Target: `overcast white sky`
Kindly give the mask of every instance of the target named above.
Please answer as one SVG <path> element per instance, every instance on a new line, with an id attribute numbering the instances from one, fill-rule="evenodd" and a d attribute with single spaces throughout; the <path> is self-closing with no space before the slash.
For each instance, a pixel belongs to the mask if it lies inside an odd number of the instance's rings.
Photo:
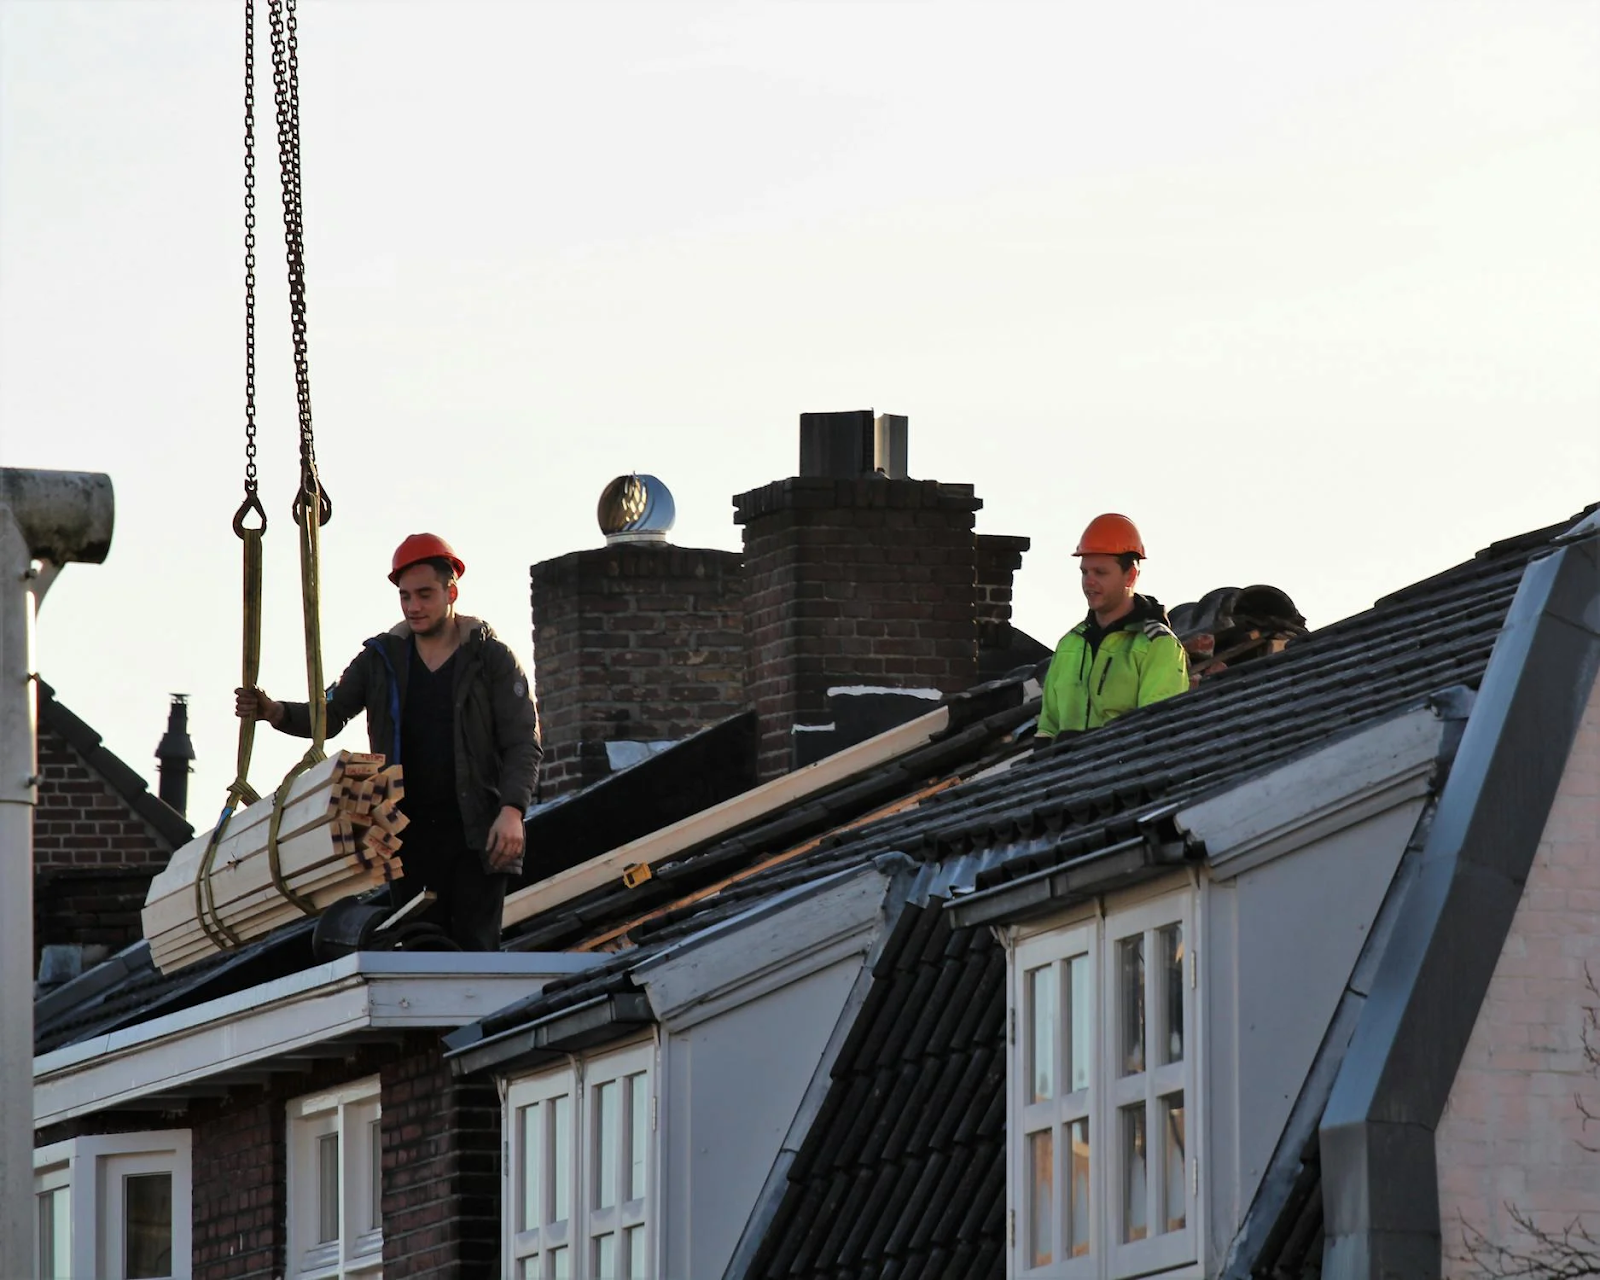
<path id="1" fill-rule="evenodd" d="M 468 562 L 462 602 L 529 659 L 528 564 L 599 541 L 593 506 L 606 480 L 629 469 L 658 473 L 676 493 L 681 544 L 737 547 L 729 496 L 796 470 L 799 412 L 868 407 L 911 415 L 911 473 L 978 486 L 981 531 L 1031 535 L 1016 620 L 1048 644 L 1083 613 L 1069 552 L 1091 514 L 1119 508 L 1140 522 L 1150 551 L 1145 587 L 1171 605 L 1223 584 L 1276 583 L 1320 626 L 1507 535 L 1563 518 L 1600 496 L 1600 7 L 1588 0 L 1206 4 L 301 0 L 300 55 L 312 381 L 319 459 L 338 511 L 325 532 L 324 636 L 329 677 L 398 613 L 384 575 L 394 543 L 422 527 L 446 534 Z M 190 815 L 204 829 L 232 774 L 239 639 L 238 543 L 229 530 L 242 476 L 241 4 L 230 0 L 0 0 L 0 449 L 6 465 L 106 470 L 117 484 L 117 529 L 109 561 L 64 572 L 40 612 L 38 669 L 122 757 L 151 777 L 169 691 L 191 693 L 197 752 Z M 264 685 L 276 696 L 305 697 L 290 500 L 297 451 L 262 2 L 260 461 L 270 515 Z M 251 778 L 267 791 L 302 748 L 265 733 Z"/>

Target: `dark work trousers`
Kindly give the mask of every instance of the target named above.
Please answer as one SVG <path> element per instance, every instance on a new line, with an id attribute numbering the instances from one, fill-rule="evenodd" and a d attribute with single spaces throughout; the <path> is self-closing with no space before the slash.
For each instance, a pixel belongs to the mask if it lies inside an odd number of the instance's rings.
<path id="1" fill-rule="evenodd" d="M 484 871 L 479 852 L 467 848 L 459 824 L 414 820 L 403 830 L 401 856 L 405 874 L 392 883 L 391 894 L 395 907 L 405 904 L 426 888 L 437 894 L 437 901 L 418 917 L 440 926 L 463 951 L 495 951 L 499 950 L 502 913 L 509 875 Z"/>

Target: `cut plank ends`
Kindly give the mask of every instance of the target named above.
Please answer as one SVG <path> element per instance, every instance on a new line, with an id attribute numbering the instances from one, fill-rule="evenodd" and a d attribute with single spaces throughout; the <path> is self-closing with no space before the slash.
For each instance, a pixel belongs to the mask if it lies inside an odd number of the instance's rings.
<path id="1" fill-rule="evenodd" d="M 381 754 L 338 751 L 287 782 L 277 840 L 279 878 L 275 881 L 267 847 L 275 800 L 270 796 L 232 814 L 216 837 L 216 847 L 207 858 L 214 832 L 209 830 L 176 851 L 165 869 L 152 880 L 141 916 L 155 966 L 165 973 L 247 943 L 342 899 L 380 887 L 403 874 L 401 834 L 408 822 L 397 806 L 404 793 L 401 766 L 387 766 Z"/>

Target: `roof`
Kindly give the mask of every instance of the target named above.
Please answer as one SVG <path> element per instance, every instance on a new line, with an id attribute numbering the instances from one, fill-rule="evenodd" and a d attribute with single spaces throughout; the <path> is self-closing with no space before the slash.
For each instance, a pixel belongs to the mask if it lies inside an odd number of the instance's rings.
<path id="1" fill-rule="evenodd" d="M 1572 523 L 1566 522 L 1500 543 L 1278 653 L 1216 675 L 1189 694 L 1131 714 L 1107 727 L 1026 757 L 1010 741 L 1034 707 L 1019 704 L 919 749 L 845 792 L 889 786 L 887 775 L 898 771 L 900 794 L 914 793 L 941 765 L 968 778 L 873 821 L 839 826 L 849 801 L 836 794 L 830 812 L 794 813 L 688 856 L 636 890 L 614 885 L 527 922 L 534 945 L 583 945 L 632 915 L 638 921 L 616 938 L 633 943 L 601 969 L 500 1011 L 465 1036 L 536 1025 L 580 1004 L 636 990 L 630 971 L 667 938 L 685 936 L 798 882 L 898 853 L 922 864 L 934 894 L 923 907 L 907 907 L 873 973 L 873 987 L 831 1072 L 826 1098 L 795 1159 L 748 1275 L 829 1277 L 1004 1274 L 995 1207 L 1003 1203 L 1002 960 L 982 929 L 958 929 L 936 903 L 940 887 L 1001 889 L 1043 869 L 1102 860 L 1181 802 L 1207 796 L 1448 691 L 1479 686 L 1527 564 Z M 1314 1189 L 1295 1198 L 1292 1210 L 1310 1209 L 1277 1237 L 1287 1249 L 1314 1254 Z M 780 863 L 770 860 L 787 839 L 796 853 Z M 656 900 L 665 885 L 676 891 L 678 902 Z M 731 871 L 743 877 L 716 889 Z"/>
<path id="2" fill-rule="evenodd" d="M 939 900 L 905 905 L 873 969 L 870 992 L 831 1070 L 829 1090 L 788 1172 L 787 1185 L 746 1275 L 749 1279 L 879 1277 L 885 1280 L 1003 1275 L 1005 1184 L 1004 953 L 988 930 L 954 930 Z"/>
<path id="3" fill-rule="evenodd" d="M 103 745 L 101 735 L 57 699 L 54 688 L 41 679 L 38 684 L 38 723 L 40 730 L 52 733 L 66 741 L 84 760 L 86 765 L 98 775 L 141 817 L 165 840 L 176 848 L 194 839 L 194 828 L 183 816 L 151 792 L 144 778 Z"/>

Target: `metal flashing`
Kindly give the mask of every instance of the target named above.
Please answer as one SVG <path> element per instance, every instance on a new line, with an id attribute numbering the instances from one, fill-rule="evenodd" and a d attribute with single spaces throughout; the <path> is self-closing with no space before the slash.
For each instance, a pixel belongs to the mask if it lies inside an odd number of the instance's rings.
<path id="1" fill-rule="evenodd" d="M 445 1036 L 445 1058 L 456 1078 L 491 1069 L 503 1074 L 556 1061 L 569 1054 L 606 1045 L 656 1023 L 646 995 L 640 992 L 623 991 L 609 993 L 567 1008 L 534 1023 L 524 1024 L 491 1037 Z M 463 1029 L 468 1033 L 477 1030 L 476 1026 Z"/>
<path id="2" fill-rule="evenodd" d="M 1442 1234 L 1433 1136 L 1516 910 L 1522 889 L 1600 664 L 1600 537 L 1592 533 L 1528 562 L 1494 648 L 1423 849 L 1418 880 L 1406 901 L 1328 1100 L 1319 1134 L 1327 1241 L 1323 1270 L 1339 1280 L 1386 1276 L 1434 1280 L 1440 1275 Z"/>
<path id="3" fill-rule="evenodd" d="M 947 907 L 956 928 L 1016 922 L 1050 911 L 1062 909 L 1144 878 L 1148 873 L 1181 865 L 1185 859 L 1171 848 L 1139 835 L 1069 862 L 951 900 Z"/>

